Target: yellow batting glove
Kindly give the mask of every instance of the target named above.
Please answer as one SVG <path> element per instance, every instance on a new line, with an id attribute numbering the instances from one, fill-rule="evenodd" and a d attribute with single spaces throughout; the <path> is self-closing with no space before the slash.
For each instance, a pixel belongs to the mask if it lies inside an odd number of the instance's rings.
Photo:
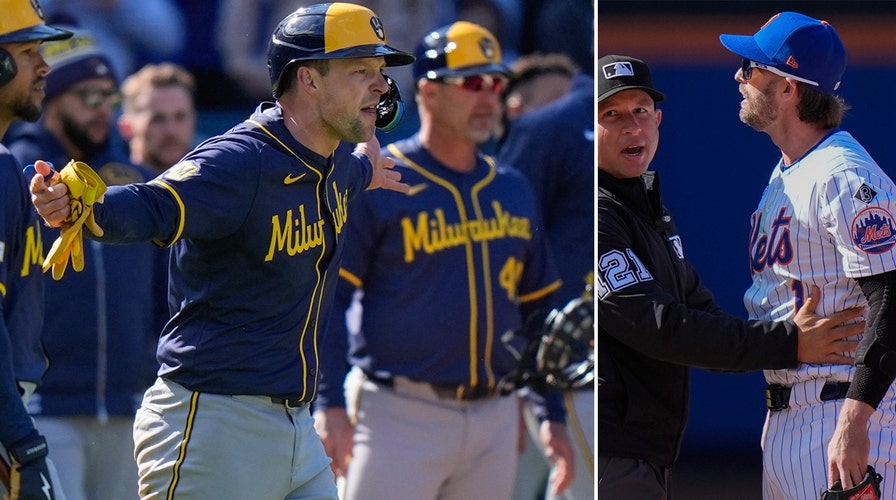
<path id="1" fill-rule="evenodd" d="M 95 221 L 92 209 L 94 203 L 101 202 L 107 188 L 102 178 L 85 163 L 72 160 L 59 172 L 59 181 L 68 186 L 70 197 L 70 214 L 62 228 L 60 234 L 43 263 L 43 272 L 51 268 L 54 280 L 62 279 L 70 259 L 73 269 L 78 272 L 84 269 L 84 252 L 82 231 L 85 224 L 94 236 L 103 236 L 103 231 Z"/>

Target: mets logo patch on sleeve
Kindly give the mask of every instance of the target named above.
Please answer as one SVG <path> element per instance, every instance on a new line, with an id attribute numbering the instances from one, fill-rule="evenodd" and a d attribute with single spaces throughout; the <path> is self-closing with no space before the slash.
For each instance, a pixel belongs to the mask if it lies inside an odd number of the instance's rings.
<path id="1" fill-rule="evenodd" d="M 893 216 L 885 209 L 878 207 L 870 207 L 861 211 L 854 219 L 851 224 L 853 241 L 858 248 L 868 253 L 879 254 L 889 251 L 896 243 L 896 229 Z"/>

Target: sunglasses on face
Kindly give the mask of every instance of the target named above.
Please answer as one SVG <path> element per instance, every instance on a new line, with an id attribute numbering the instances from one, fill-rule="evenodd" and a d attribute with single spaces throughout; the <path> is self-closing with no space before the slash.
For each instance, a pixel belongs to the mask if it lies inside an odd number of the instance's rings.
<path id="1" fill-rule="evenodd" d="M 753 68 L 757 68 L 768 71 L 781 77 L 790 78 L 814 86 L 819 86 L 818 82 L 799 77 L 782 71 L 770 66 L 766 65 L 745 58 L 742 60 L 741 73 L 741 78 L 745 81 L 749 81 L 752 77 Z"/>
<path id="2" fill-rule="evenodd" d="M 86 89 L 75 90 L 71 92 L 77 96 L 83 105 L 90 109 L 96 109 L 104 105 L 115 107 L 119 105 L 121 101 L 121 94 L 116 90 L 111 90 L 91 88 L 84 88 Z"/>
<path id="3" fill-rule="evenodd" d="M 467 91 L 476 92 L 480 91 L 484 89 L 496 94 L 500 94 L 506 87 L 508 80 L 506 77 L 499 75 L 492 75 L 487 74 L 483 75 L 459 76 L 448 76 L 435 79 L 435 80 L 446 84 L 458 86 Z"/>

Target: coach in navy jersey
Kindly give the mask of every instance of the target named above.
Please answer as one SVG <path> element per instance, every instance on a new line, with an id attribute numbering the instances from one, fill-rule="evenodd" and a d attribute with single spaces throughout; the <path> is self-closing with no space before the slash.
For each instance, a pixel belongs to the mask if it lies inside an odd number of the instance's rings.
<path id="1" fill-rule="evenodd" d="M 413 70 L 422 129 L 412 137 L 389 145 L 383 153 L 395 157 L 403 180 L 410 185 L 409 193 L 365 192 L 352 203 L 352 216 L 347 225 L 349 244 L 341 269 L 336 310 L 322 360 L 324 380 L 315 413 L 316 424 L 340 473 L 346 473 L 345 499 L 391 498 L 438 499 L 509 498 L 513 490 L 519 425 L 517 398 L 499 396 L 498 383 L 517 363 L 501 341 L 502 333 L 519 329 L 526 314 L 543 306 L 560 283 L 546 244 L 531 186 L 519 172 L 497 163 L 477 148 L 489 138 L 500 113 L 500 92 L 510 70 L 502 63 L 499 43 L 489 31 L 470 22 L 458 22 L 429 33 L 418 46 Z M 345 322 L 340 320 L 356 288 L 363 291 L 360 333 L 349 338 Z M 360 407 L 348 410 L 342 388 L 348 367 L 346 354 L 364 381 L 351 387 L 351 400 L 358 400 Z M 353 430 L 348 413 L 358 417 Z"/>
<path id="2" fill-rule="evenodd" d="M 101 241 L 123 243 L 153 240 L 172 247 L 169 293 L 172 317 L 160 335 L 157 358 L 161 365 L 156 383 L 146 392 L 134 424 L 135 455 L 140 473 L 139 492 L 143 498 L 337 498 L 337 490 L 328 459 L 314 430 L 308 406 L 317 392 L 321 336 L 329 318 L 345 236 L 349 200 L 365 189 L 383 187 L 406 191 L 373 137 L 380 99 L 391 90 L 382 72 L 386 66 L 409 64 L 414 56 L 389 47 L 382 21 L 368 8 L 346 3 L 327 3 L 301 8 L 283 19 L 272 34 L 268 62 L 275 103 L 262 103 L 249 119 L 221 135 L 207 140 L 177 164 L 149 183 L 109 187 L 103 202 L 93 206 L 95 220 L 105 233 Z M 35 176 L 30 186 L 37 211 L 51 225 L 60 226 L 71 211 L 67 187 Z M 339 143 L 363 143 L 356 154 Z"/>

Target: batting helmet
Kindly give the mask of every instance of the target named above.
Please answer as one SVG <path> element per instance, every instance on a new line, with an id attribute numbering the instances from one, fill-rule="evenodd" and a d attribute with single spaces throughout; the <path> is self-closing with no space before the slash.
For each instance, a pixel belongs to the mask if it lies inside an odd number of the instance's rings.
<path id="1" fill-rule="evenodd" d="M 512 72 L 502 61 L 500 45 L 494 35 L 482 26 L 466 21 L 459 21 L 431 32 L 423 38 L 416 48 L 413 75 L 416 82 L 422 78 L 432 79 L 448 76 L 466 76 L 487 73 L 501 73 L 509 76 Z"/>
<path id="2" fill-rule="evenodd" d="M 71 32 L 46 25 L 43 12 L 37 0 L 0 0 L 0 44 L 37 41 L 61 40 L 72 36 Z M 14 58 L 5 50 L 0 47 L 0 87 L 15 79 L 17 69 Z"/>
<path id="3" fill-rule="evenodd" d="M 388 46 L 383 24 L 373 11 L 365 7 L 353 4 L 336 2 L 317 4 L 301 8 L 284 18 L 274 30 L 269 48 L 267 61 L 274 97 L 279 97 L 284 91 L 281 84 L 282 76 L 293 63 L 306 60 L 374 57 L 383 56 L 387 66 L 397 66 L 409 64 L 415 60 L 412 55 Z"/>

